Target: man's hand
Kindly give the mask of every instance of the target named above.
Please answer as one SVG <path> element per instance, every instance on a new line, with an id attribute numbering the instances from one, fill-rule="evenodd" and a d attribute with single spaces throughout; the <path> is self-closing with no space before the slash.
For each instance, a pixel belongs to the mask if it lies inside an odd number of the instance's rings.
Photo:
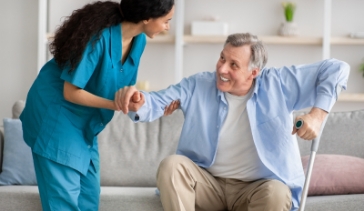
<path id="1" fill-rule="evenodd" d="M 319 135 L 322 124 L 327 114 L 327 112 L 321 109 L 313 107 L 309 113 L 301 116 L 297 116 L 295 120 L 295 124 L 300 118 L 304 122 L 301 128 L 298 129 L 293 126 L 292 135 L 297 134 L 301 138 L 305 140 L 312 140 L 318 136 Z"/>
<path id="2" fill-rule="evenodd" d="M 176 101 L 172 101 L 170 105 L 165 107 L 164 112 L 164 116 L 167 116 L 171 114 L 177 109 L 178 109 L 180 105 L 180 101 L 178 100 L 174 100 Z"/>
<path id="3" fill-rule="evenodd" d="M 117 112 L 121 110 L 124 114 L 126 114 L 130 111 L 128 110 L 135 111 L 133 112 L 138 111 L 145 101 L 144 95 L 140 92 L 133 86 L 129 86 L 131 87 L 125 87 L 121 89 L 120 89 L 115 93 L 115 97 L 114 102 Z"/>

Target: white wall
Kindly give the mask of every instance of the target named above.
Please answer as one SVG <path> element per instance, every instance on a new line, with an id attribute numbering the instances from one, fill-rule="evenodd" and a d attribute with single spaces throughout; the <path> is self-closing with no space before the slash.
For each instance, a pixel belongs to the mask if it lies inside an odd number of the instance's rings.
<path id="1" fill-rule="evenodd" d="M 37 30 L 38 0 L 23 0 L 9 1 L 1 0 L 0 15 L 0 30 L 1 34 L 0 45 L 0 88 L 1 92 L 0 111 L 0 118 L 9 117 L 11 113 L 11 105 L 18 99 L 25 99 L 27 92 L 36 75 L 37 69 Z M 283 18 L 281 0 L 185 0 L 185 23 L 184 27 L 186 35 L 190 33 L 190 21 L 199 20 L 209 16 L 219 16 L 221 20 L 229 23 L 229 33 L 248 31 L 260 35 L 275 35 Z M 146 48 L 141 61 L 139 73 L 139 80 L 149 80 L 151 89 L 158 89 L 166 87 L 174 82 L 174 44 L 155 44 L 149 43 Z M 333 0 L 332 19 L 332 36 L 345 36 L 351 32 L 364 31 L 364 23 L 362 19 L 362 8 L 364 8 L 364 0 Z M 322 58 L 322 46 L 311 45 L 309 46 L 267 45 L 269 56 L 268 66 L 276 66 L 316 62 Z M 197 72 L 214 70 L 216 61 L 222 48 L 222 44 L 189 44 L 184 47 L 184 71 L 183 76 L 188 76 Z M 322 36 L 323 18 L 323 0 L 308 1 L 304 0 L 296 0 L 297 8 L 295 19 L 303 36 Z M 348 62 L 352 69 L 348 85 L 348 92 L 364 92 L 364 79 L 358 70 L 359 65 L 364 57 L 364 45 L 358 46 L 332 46 L 331 56 Z M 73 10 L 93 0 L 50 0 L 49 27 L 51 33 L 60 24 L 64 17 L 70 15 Z M 334 107 L 334 111 L 343 110 L 364 109 L 364 103 L 347 103 L 339 102 Z M 170 33 L 174 35 L 174 19 Z"/>
<path id="2" fill-rule="evenodd" d="M 2 125 L 2 119 L 6 117 L 11 117 L 11 108 L 14 102 L 19 99 L 25 99 L 27 92 L 37 73 L 37 26 L 38 0 L 17 0 L 11 1 L 1 0 L 0 13 L 0 121 L 0 125 Z"/>

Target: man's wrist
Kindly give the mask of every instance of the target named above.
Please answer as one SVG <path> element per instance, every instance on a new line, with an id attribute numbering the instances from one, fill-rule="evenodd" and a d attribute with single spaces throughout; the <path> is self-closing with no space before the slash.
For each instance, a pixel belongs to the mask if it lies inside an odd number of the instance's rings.
<path id="1" fill-rule="evenodd" d="M 323 121 L 328 113 L 328 112 L 322 109 L 317 107 L 313 107 L 310 111 L 309 113 L 312 117 L 320 119 L 322 121 Z"/>

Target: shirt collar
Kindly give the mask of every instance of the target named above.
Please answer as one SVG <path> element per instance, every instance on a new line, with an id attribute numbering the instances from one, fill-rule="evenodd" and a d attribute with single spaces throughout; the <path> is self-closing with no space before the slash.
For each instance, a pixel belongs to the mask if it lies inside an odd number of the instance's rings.
<path id="1" fill-rule="evenodd" d="M 136 36 L 133 39 L 132 47 L 130 51 L 129 55 L 132 60 L 134 64 L 136 64 L 140 58 L 141 52 L 140 54 L 140 49 L 143 49 L 143 45 L 144 45 L 142 41 L 144 36 L 144 34 L 140 34 Z"/>
<path id="2" fill-rule="evenodd" d="M 110 50 L 113 63 L 114 64 L 118 64 L 119 61 L 121 64 L 121 50 L 122 46 L 121 41 L 121 24 L 119 24 L 110 27 L 111 36 L 110 43 Z"/>
<path id="3" fill-rule="evenodd" d="M 119 61 L 121 64 L 122 48 L 122 31 L 121 33 L 122 24 L 117 24 L 119 25 L 112 26 L 111 29 L 111 45 L 112 59 L 114 64 L 118 63 Z M 129 53 L 129 56 L 134 64 L 138 61 L 140 56 L 140 52 L 139 49 L 144 49 L 141 47 L 143 44 L 142 40 L 144 36 L 144 34 L 139 34 L 133 38 L 132 45 L 131 49 Z"/>
<path id="4" fill-rule="evenodd" d="M 263 73 L 263 72 L 265 69 L 265 68 L 261 70 L 259 75 L 256 77 L 255 81 L 255 85 L 253 95 L 257 94 L 258 92 L 259 87 L 261 82 L 261 77 Z"/>
<path id="5" fill-rule="evenodd" d="M 217 80 L 217 75 L 215 70 L 214 74 L 215 80 L 215 84 L 217 92 L 217 99 L 219 99 L 226 104 L 227 104 L 227 102 L 225 98 L 224 93 L 218 89 L 217 88 L 216 84 L 218 79 Z"/>

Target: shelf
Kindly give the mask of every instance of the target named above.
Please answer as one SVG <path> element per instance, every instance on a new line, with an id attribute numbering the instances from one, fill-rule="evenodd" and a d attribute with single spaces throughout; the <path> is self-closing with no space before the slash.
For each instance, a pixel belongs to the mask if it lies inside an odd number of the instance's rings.
<path id="1" fill-rule="evenodd" d="M 195 43 L 212 44 L 219 44 L 224 43 L 227 37 L 228 36 L 199 36 L 185 35 L 184 38 L 184 42 L 187 43 Z"/>
<path id="2" fill-rule="evenodd" d="M 338 101 L 343 102 L 364 102 L 364 94 L 358 93 L 343 93 L 339 95 L 339 97 Z"/>
<path id="3" fill-rule="evenodd" d="M 321 45 L 322 43 L 322 38 L 320 37 L 292 37 L 272 36 L 258 36 L 259 39 L 265 44 L 285 44 L 306 45 Z M 199 36 L 185 35 L 184 38 L 185 43 L 192 43 L 219 44 L 224 43 L 227 37 L 228 36 Z"/>
<path id="4" fill-rule="evenodd" d="M 322 45 L 322 37 L 293 37 L 271 36 L 257 36 L 264 44 L 283 44 L 306 45 Z M 200 36 L 184 35 L 184 43 L 193 43 L 198 44 L 196 43 L 207 44 L 223 44 L 226 40 L 227 36 Z M 331 45 L 364 45 L 364 38 L 337 37 L 331 37 Z M 147 43 L 174 43 L 175 39 L 173 35 L 159 35 L 151 39 L 147 37 Z M 54 33 L 47 33 L 46 37 L 49 42 L 54 36 Z"/>
<path id="5" fill-rule="evenodd" d="M 147 37 L 147 42 L 150 43 L 174 43 L 174 36 L 168 35 L 158 35 L 156 36 L 152 39 L 151 39 Z M 46 39 L 47 41 L 51 41 L 54 37 L 54 33 L 47 33 L 46 35 Z"/>
<path id="6" fill-rule="evenodd" d="M 358 38 L 342 37 L 331 37 L 331 44 L 336 45 L 364 45 L 364 38 Z"/>
<path id="7" fill-rule="evenodd" d="M 156 36 L 152 39 L 147 37 L 147 42 L 150 43 L 168 43 L 166 44 L 170 43 L 174 43 L 175 41 L 175 40 L 174 36 L 170 35 L 158 35 Z"/>
<path id="8" fill-rule="evenodd" d="M 306 45 L 322 45 L 323 41 L 323 37 L 303 37 L 299 36 L 295 37 L 271 36 L 257 36 L 261 41 L 266 44 L 283 44 Z M 192 43 L 219 44 L 224 43 L 227 37 L 225 36 L 199 36 L 185 35 L 184 38 L 185 43 Z M 331 37 L 331 44 L 336 45 L 364 45 L 364 38 L 359 38 L 339 37 Z"/>
<path id="9" fill-rule="evenodd" d="M 322 45 L 322 37 L 303 37 L 299 36 L 293 37 L 273 36 L 258 36 L 262 41 L 263 43 L 268 44 L 286 44 L 305 45 Z"/>

